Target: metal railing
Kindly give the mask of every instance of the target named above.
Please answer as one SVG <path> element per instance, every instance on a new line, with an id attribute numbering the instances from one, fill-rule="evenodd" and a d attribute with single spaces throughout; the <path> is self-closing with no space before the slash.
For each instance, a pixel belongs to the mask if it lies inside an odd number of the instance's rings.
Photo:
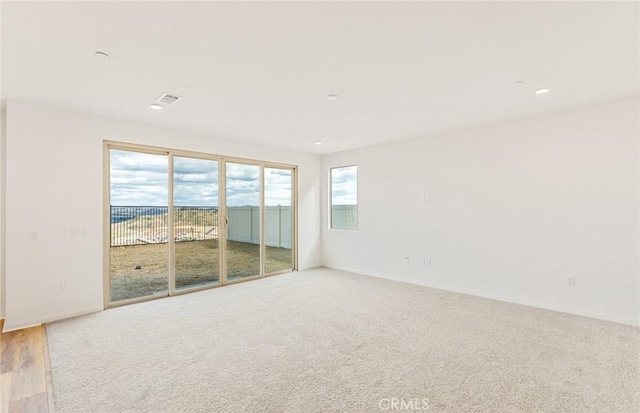
<path id="1" fill-rule="evenodd" d="M 168 242 L 168 206 L 111 206 L 110 216 L 111 228 L 111 246 L 121 246 L 164 243 Z M 218 208 L 206 206 L 175 206 L 174 211 L 174 238 L 176 242 L 209 240 L 218 239 Z"/>

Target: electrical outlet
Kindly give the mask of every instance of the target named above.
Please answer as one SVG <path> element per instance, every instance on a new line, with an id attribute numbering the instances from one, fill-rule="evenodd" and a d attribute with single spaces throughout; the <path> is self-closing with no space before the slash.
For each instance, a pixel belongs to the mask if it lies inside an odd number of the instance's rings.
<path id="1" fill-rule="evenodd" d="M 68 290 L 69 286 L 69 285 L 67 280 L 61 280 L 60 283 L 60 289 L 63 290 Z"/>
<path id="2" fill-rule="evenodd" d="M 405 258 L 405 262 L 406 264 L 410 264 L 411 260 L 410 256 L 406 256 Z"/>
<path id="3" fill-rule="evenodd" d="M 570 286 L 576 286 L 576 276 L 567 276 L 567 285 Z"/>
<path id="4" fill-rule="evenodd" d="M 29 233 L 29 239 L 34 241 L 39 239 L 39 232 L 36 230 L 30 230 Z"/>
<path id="5" fill-rule="evenodd" d="M 426 266 L 430 267 L 431 265 L 431 258 L 425 257 L 423 259 L 423 265 Z"/>
<path id="6" fill-rule="evenodd" d="M 71 238 L 86 238 L 87 236 L 87 229 L 85 228 L 71 228 Z"/>

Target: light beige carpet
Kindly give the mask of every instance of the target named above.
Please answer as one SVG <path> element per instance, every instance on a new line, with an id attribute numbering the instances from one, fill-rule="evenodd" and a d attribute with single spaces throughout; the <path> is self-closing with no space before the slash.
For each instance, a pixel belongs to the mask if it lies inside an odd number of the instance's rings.
<path id="1" fill-rule="evenodd" d="M 118 412 L 391 412 L 406 411 L 453 412 L 638 412 L 640 404 L 639 369 L 639 328 L 326 269 L 316 269 L 125 307 L 47 325 L 55 403 L 59 413 Z"/>

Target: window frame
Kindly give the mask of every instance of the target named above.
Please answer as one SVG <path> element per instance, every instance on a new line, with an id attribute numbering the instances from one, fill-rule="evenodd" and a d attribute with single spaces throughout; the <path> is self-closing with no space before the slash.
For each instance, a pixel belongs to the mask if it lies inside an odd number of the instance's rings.
<path id="1" fill-rule="evenodd" d="M 328 229 L 338 231 L 359 231 L 359 216 L 358 212 L 359 208 L 359 195 L 358 164 L 348 164 L 345 165 L 329 167 L 328 180 Z M 333 171 L 336 169 L 344 169 L 346 168 L 356 168 L 355 181 L 356 185 L 355 196 L 356 201 L 355 206 L 356 213 L 355 222 L 355 228 L 334 228 L 333 221 Z"/>

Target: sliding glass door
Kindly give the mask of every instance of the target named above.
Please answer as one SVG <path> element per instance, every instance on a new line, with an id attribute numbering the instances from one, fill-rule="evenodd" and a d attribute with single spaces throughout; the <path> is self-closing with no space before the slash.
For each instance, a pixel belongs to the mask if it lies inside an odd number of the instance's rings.
<path id="1" fill-rule="evenodd" d="M 270 273 L 293 269 L 293 240 L 294 218 L 292 206 L 293 202 L 293 169 L 287 169 L 264 167 L 265 222 L 265 245 L 265 272 Z"/>
<path id="2" fill-rule="evenodd" d="M 198 286 L 218 284 L 220 282 L 218 209 L 219 203 L 218 172 L 218 161 L 214 160 L 173 156 L 173 226 L 175 273 L 175 289 L 182 289 Z"/>
<path id="3" fill-rule="evenodd" d="M 261 274 L 261 255 L 260 251 L 261 239 L 261 209 L 260 166 L 247 164 L 227 162 L 226 167 L 226 205 L 227 217 L 226 268 L 227 280 L 231 281 Z"/>
<path id="4" fill-rule="evenodd" d="M 156 154 L 117 150 L 110 150 L 110 189 L 109 224 L 110 228 L 109 251 L 109 266 L 110 302 L 134 299 L 149 296 L 167 294 L 169 275 L 169 254 L 167 217 L 168 213 L 169 159 L 166 154 Z"/>
<path id="5" fill-rule="evenodd" d="M 106 187 L 108 210 L 107 223 L 109 230 L 105 232 L 105 303 L 121 304 L 222 285 L 295 269 L 295 167 L 244 160 L 227 159 L 217 156 L 112 143 L 105 143 Z"/>

